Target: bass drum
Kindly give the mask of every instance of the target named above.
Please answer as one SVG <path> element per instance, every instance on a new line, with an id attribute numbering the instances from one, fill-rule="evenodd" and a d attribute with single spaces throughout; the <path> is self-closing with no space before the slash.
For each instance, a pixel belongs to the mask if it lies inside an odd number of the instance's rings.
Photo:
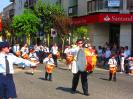
<path id="1" fill-rule="evenodd" d="M 96 55 L 92 55 L 90 50 L 86 49 L 85 48 L 85 53 L 86 61 L 86 65 L 85 70 L 88 72 L 92 72 L 94 69 L 96 65 L 97 58 Z"/>

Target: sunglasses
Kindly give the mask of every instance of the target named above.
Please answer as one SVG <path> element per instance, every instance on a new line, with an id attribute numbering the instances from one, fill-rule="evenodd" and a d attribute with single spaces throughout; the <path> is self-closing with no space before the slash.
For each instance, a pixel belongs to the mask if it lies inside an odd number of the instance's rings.
<path id="1" fill-rule="evenodd" d="M 82 43 L 77 43 L 80 44 L 84 44 Z"/>

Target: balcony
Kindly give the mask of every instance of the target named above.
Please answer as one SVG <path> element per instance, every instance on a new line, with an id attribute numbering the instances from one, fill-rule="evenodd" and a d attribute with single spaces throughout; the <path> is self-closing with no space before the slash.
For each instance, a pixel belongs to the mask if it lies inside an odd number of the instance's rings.
<path id="1" fill-rule="evenodd" d="M 11 19 L 14 15 L 15 11 L 16 10 L 13 9 L 9 10 L 9 15 Z"/>
<path id="2" fill-rule="evenodd" d="M 113 12 L 111 13 L 115 12 L 113 13 L 119 13 L 120 11 L 123 7 L 123 1 L 121 0 L 117 0 L 116 4 L 113 0 L 112 1 L 114 2 L 110 2 L 107 0 L 91 0 L 93 1 L 88 1 L 87 4 L 87 8 L 88 14 L 94 13 L 107 12 Z"/>
<path id="3" fill-rule="evenodd" d="M 68 10 L 68 15 L 71 16 L 77 16 L 78 8 L 77 4 L 76 6 L 69 7 Z"/>

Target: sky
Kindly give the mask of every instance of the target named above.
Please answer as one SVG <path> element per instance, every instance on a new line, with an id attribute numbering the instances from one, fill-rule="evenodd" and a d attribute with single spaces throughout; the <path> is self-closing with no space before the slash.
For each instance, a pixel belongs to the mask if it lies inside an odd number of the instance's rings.
<path id="1" fill-rule="evenodd" d="M 11 3 L 10 0 L 0 0 L 0 13 L 2 11 L 4 7 L 5 7 Z"/>

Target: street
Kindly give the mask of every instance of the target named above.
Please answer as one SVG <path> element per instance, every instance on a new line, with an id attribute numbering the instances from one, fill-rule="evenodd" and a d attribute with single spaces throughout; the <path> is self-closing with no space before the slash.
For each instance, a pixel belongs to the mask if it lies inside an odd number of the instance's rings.
<path id="1" fill-rule="evenodd" d="M 81 81 L 79 81 L 79 83 L 76 94 L 71 94 L 71 90 L 72 74 L 68 69 L 67 71 L 67 67 L 62 64 L 61 63 L 57 69 L 56 67 L 53 73 L 53 81 L 48 81 L 41 79 L 43 78 L 45 73 L 43 69 L 43 65 L 41 64 L 37 69 L 35 72 L 34 76 L 30 74 L 30 70 L 31 69 L 27 68 L 23 70 L 16 68 L 16 71 L 14 75 L 14 81 L 15 81 L 18 98 L 16 99 L 132 99 L 133 95 L 133 86 L 132 88 L 133 81 L 133 77 L 128 75 L 124 74 L 117 73 L 117 80 L 116 82 L 112 81 L 108 81 L 108 71 L 106 70 L 101 69 L 97 68 L 95 69 L 94 73 L 88 76 L 88 80 L 89 90 L 90 96 L 85 96 L 81 93 L 83 93 L 81 83 Z"/>

